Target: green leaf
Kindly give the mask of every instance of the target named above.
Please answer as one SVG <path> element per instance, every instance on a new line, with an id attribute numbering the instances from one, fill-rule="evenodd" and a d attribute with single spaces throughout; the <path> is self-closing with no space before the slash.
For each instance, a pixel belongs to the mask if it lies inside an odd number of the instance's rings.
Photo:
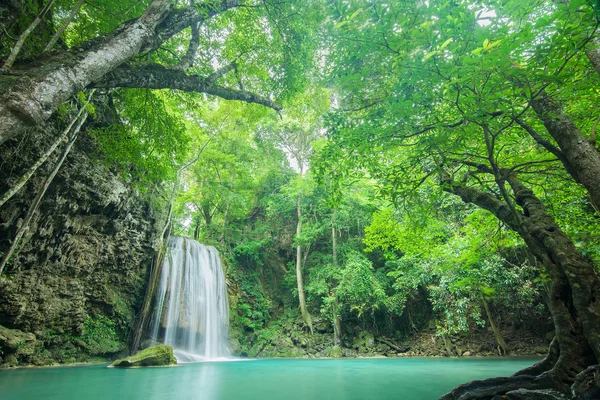
<path id="1" fill-rule="evenodd" d="M 447 47 L 453 40 L 452 36 L 451 38 L 447 39 L 440 47 L 440 49 L 443 49 Z"/>
<path id="2" fill-rule="evenodd" d="M 425 55 L 423 61 L 425 61 L 438 53 L 438 50 L 435 50 L 430 52 Z"/>
<path id="3" fill-rule="evenodd" d="M 362 8 L 361 9 L 357 9 L 349 18 L 350 21 L 353 20 L 363 11 Z"/>

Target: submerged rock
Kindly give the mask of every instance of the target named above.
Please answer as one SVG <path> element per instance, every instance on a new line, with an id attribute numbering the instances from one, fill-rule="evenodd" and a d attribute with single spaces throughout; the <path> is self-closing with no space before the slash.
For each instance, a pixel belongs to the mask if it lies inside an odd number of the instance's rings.
<path id="1" fill-rule="evenodd" d="M 173 347 L 166 345 L 157 345 L 145 349 L 131 356 L 117 360 L 110 365 L 110 367 L 137 367 L 160 366 L 176 365 L 177 361 L 173 353 Z"/>

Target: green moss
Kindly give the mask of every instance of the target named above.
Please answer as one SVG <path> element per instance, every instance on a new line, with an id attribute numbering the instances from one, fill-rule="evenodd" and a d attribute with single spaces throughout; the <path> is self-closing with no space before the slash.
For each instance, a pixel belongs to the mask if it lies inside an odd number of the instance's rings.
<path id="1" fill-rule="evenodd" d="M 143 350 L 132 356 L 117 360 L 109 367 L 132 367 L 155 366 L 161 366 L 176 365 L 177 361 L 174 356 L 172 347 L 165 345 L 156 345 Z"/>

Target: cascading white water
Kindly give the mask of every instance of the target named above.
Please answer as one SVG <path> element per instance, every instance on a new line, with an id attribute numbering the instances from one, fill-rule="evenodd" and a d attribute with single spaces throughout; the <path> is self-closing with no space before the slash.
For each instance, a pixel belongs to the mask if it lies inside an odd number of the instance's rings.
<path id="1" fill-rule="evenodd" d="M 190 239 L 173 236 L 168 239 L 168 250 L 163 264 L 156 302 L 157 306 L 152 329 L 152 338 L 172 346 L 179 362 L 220 360 L 229 357 L 227 345 L 229 314 L 226 282 L 217 250 L 211 246 L 206 246 Z"/>

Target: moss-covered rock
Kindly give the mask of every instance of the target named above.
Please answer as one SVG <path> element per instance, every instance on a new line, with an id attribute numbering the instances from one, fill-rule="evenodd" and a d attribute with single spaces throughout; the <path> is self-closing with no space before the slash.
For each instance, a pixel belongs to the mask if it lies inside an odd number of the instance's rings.
<path id="1" fill-rule="evenodd" d="M 35 335 L 16 329 L 10 329 L 0 325 L 0 367 L 5 368 L 18 366 L 18 358 L 26 358 L 34 354 L 37 342 Z"/>
<path id="2" fill-rule="evenodd" d="M 157 345 L 145 349 L 131 356 L 120 359 L 112 363 L 110 367 L 136 367 L 159 366 L 177 365 L 177 361 L 174 356 L 172 347 L 165 345 Z"/>

